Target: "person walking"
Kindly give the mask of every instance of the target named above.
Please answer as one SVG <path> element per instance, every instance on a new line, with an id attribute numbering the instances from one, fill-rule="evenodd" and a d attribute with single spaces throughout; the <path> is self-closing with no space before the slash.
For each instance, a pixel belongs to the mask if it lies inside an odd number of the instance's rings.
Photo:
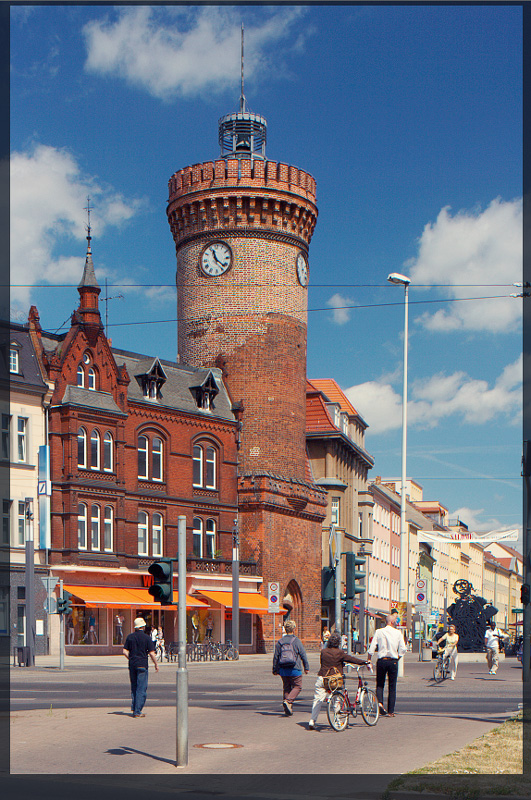
<path id="1" fill-rule="evenodd" d="M 124 644 L 123 653 L 128 660 L 131 689 L 131 708 L 134 718 L 146 717 L 142 710 L 146 700 L 148 680 L 148 654 L 154 664 L 155 672 L 159 671 L 156 655 L 156 647 L 151 637 L 145 633 L 146 621 L 141 617 L 137 617 L 134 621 L 134 632 L 128 635 Z"/>
<path id="2" fill-rule="evenodd" d="M 495 622 L 491 621 L 485 632 L 485 639 L 484 639 L 487 655 L 487 662 L 489 669 L 489 674 L 496 674 L 499 664 L 500 643 L 502 638 L 504 638 L 502 633 L 496 626 Z"/>
<path id="3" fill-rule="evenodd" d="M 276 644 L 274 654 L 272 671 L 274 675 L 280 675 L 283 683 L 283 707 L 286 716 L 291 716 L 293 712 L 293 703 L 300 693 L 302 688 L 302 670 L 306 675 L 310 669 L 306 653 L 301 641 L 295 634 L 296 624 L 293 620 L 287 620 L 284 626 L 285 633 Z"/>
<path id="4" fill-rule="evenodd" d="M 341 634 L 333 632 L 329 637 L 325 645 L 321 650 L 320 655 L 320 667 L 315 685 L 314 695 L 310 720 L 308 724 L 310 730 L 314 730 L 321 707 L 327 696 L 328 690 L 325 684 L 325 678 L 334 672 L 343 674 L 343 668 L 345 663 L 349 663 L 363 665 L 370 665 L 366 658 L 359 658 L 355 656 L 347 654 L 341 647 Z"/>
<path id="5" fill-rule="evenodd" d="M 386 618 L 386 626 L 377 630 L 372 639 L 368 652 L 369 662 L 374 653 L 378 650 L 376 669 L 376 691 L 381 715 L 395 717 L 396 686 L 399 660 L 407 651 L 402 633 L 397 629 L 395 615 L 389 614 Z M 388 681 L 388 703 L 386 712 L 383 703 L 383 699 L 386 676 Z"/>
<path id="6" fill-rule="evenodd" d="M 459 640 L 459 636 L 456 631 L 456 626 L 453 624 L 449 624 L 447 632 L 442 634 L 437 640 L 438 650 L 439 652 L 444 650 L 444 655 L 448 658 L 448 662 L 450 669 L 450 679 L 455 680 L 458 663 L 458 654 L 457 645 Z"/>

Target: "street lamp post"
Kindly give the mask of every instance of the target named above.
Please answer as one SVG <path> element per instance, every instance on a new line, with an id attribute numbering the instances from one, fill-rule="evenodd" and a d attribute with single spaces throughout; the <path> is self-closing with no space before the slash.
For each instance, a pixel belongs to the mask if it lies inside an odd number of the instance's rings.
<path id="1" fill-rule="evenodd" d="M 401 485 L 400 534 L 400 557 L 399 586 L 399 601 L 407 606 L 409 598 L 409 548 L 406 524 L 406 465 L 407 443 L 407 380 L 408 358 L 408 292 L 410 281 L 408 277 L 398 273 L 391 273 L 387 279 L 391 284 L 404 286 L 404 336 L 402 421 Z M 399 675 L 403 677 L 403 659 L 399 660 Z"/>

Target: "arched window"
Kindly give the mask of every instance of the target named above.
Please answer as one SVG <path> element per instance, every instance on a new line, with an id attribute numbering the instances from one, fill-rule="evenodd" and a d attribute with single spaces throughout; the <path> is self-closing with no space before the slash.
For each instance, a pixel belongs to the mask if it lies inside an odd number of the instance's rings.
<path id="1" fill-rule="evenodd" d="M 157 437 L 150 438 L 146 435 L 141 435 L 138 439 L 138 477 L 144 480 L 163 481 L 163 442 L 161 438 Z"/>
<path id="2" fill-rule="evenodd" d="M 193 522 L 193 555 L 199 558 L 203 558 L 203 523 L 202 519 L 198 517 L 194 517 Z"/>
<path id="3" fill-rule="evenodd" d="M 154 512 L 152 520 L 152 556 L 162 556 L 162 545 L 163 523 L 163 519 L 161 514 L 155 513 Z"/>
<path id="4" fill-rule="evenodd" d="M 152 444 L 152 480 L 162 481 L 162 464 L 163 444 L 161 438 L 154 438 Z"/>
<path id="5" fill-rule="evenodd" d="M 77 369 L 77 386 L 83 388 L 85 384 L 85 376 L 83 366 L 80 364 Z"/>
<path id="6" fill-rule="evenodd" d="M 217 480 L 217 452 L 215 448 L 211 446 L 194 445 L 193 450 L 193 485 L 204 488 L 215 489 Z"/>
<path id="7" fill-rule="evenodd" d="M 78 431 L 78 467 L 86 468 L 87 464 L 87 434 L 84 428 L 81 427 Z"/>
<path id="8" fill-rule="evenodd" d="M 94 503 L 91 507 L 91 550 L 100 550 L 100 507 Z"/>
<path id="9" fill-rule="evenodd" d="M 100 469 L 100 435 L 98 431 L 94 429 L 91 434 L 90 447 L 90 465 L 91 469 L 98 470 Z"/>
<path id="10" fill-rule="evenodd" d="M 215 542 L 216 536 L 216 522 L 212 519 L 208 519 L 206 522 L 206 552 L 205 554 L 207 558 L 213 558 L 216 550 Z"/>
<path id="11" fill-rule="evenodd" d="M 148 440 L 146 436 L 139 436 L 138 441 L 138 477 L 146 479 L 148 478 Z"/>
<path id="12" fill-rule="evenodd" d="M 87 549 L 87 506 L 83 503 L 78 503 L 78 548 L 85 550 Z"/>
<path id="13" fill-rule="evenodd" d="M 193 486 L 202 486 L 203 484 L 202 476 L 203 472 L 203 452 L 201 447 L 196 444 L 193 448 Z"/>
<path id="14" fill-rule="evenodd" d="M 105 506 L 104 511 L 104 550 L 108 552 L 113 550 L 113 535 L 114 519 L 113 506 Z"/>
<path id="15" fill-rule="evenodd" d="M 113 471 L 113 437 L 111 433 L 107 431 L 104 436 L 103 455 L 103 467 L 104 471 Z"/>
<path id="16" fill-rule="evenodd" d="M 148 555 L 148 516 L 146 512 L 140 511 L 138 513 L 138 555 Z"/>
<path id="17" fill-rule="evenodd" d="M 95 390 L 96 388 L 96 374 L 94 368 L 90 367 L 88 371 L 88 389 L 91 390 Z"/>

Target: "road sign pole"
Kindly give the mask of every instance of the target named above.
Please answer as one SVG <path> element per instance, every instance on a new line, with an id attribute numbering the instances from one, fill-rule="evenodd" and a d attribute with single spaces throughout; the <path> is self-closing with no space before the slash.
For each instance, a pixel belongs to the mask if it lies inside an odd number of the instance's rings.
<path id="1" fill-rule="evenodd" d="M 59 613 L 60 625 L 60 670 L 63 671 L 64 669 L 65 653 L 65 628 L 64 613 Z M 59 588 L 59 596 L 62 600 L 63 596 L 63 581 L 61 578 L 59 581 L 60 590 Z"/>
<path id="2" fill-rule="evenodd" d="M 176 767 L 185 767 L 188 763 L 188 679 L 186 663 L 186 516 L 178 516 L 178 666 L 176 674 Z"/>

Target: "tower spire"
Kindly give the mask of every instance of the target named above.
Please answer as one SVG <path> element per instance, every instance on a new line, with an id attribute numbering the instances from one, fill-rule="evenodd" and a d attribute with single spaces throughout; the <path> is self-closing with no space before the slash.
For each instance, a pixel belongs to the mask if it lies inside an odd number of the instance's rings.
<path id="1" fill-rule="evenodd" d="M 245 112 L 245 107 L 244 80 L 244 26 L 242 21 L 241 30 L 241 84 L 240 107 L 240 113 Z"/>
<path id="2" fill-rule="evenodd" d="M 267 121 L 259 115 L 249 112 L 246 107 L 246 100 L 244 92 L 244 27 L 242 22 L 241 29 L 241 89 L 239 107 L 239 111 L 219 118 L 219 142 L 221 149 L 221 158 L 228 159 L 235 159 L 265 160 L 265 152 Z"/>
<path id="3" fill-rule="evenodd" d="M 97 289 L 98 294 L 101 291 L 95 275 L 91 249 L 91 236 L 90 213 L 91 209 L 90 204 L 90 197 L 87 197 L 87 205 L 84 210 L 87 211 L 87 223 L 86 227 L 87 233 L 87 250 L 84 271 L 80 284 L 78 286 L 78 290 L 84 287 L 89 287 L 93 289 Z"/>

